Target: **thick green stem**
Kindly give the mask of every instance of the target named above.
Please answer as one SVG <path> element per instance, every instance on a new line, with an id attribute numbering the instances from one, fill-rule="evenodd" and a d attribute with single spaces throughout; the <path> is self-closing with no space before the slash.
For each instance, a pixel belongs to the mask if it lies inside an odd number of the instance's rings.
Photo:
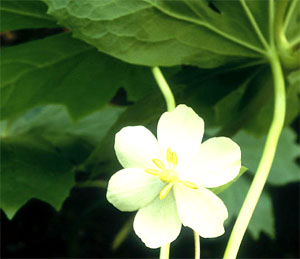
<path id="1" fill-rule="evenodd" d="M 167 105 L 167 109 L 168 111 L 172 111 L 175 107 L 175 100 L 171 90 L 162 73 L 159 67 L 153 67 L 152 70 L 152 72 L 157 83 L 165 99 Z"/>
<path id="2" fill-rule="evenodd" d="M 158 258 L 163 259 L 169 259 L 170 244 L 167 244 L 163 246 L 160 248 L 160 257 Z"/>
<path id="3" fill-rule="evenodd" d="M 298 52 L 295 52 L 295 47 L 296 45 L 288 41 L 286 37 L 286 29 L 289 22 L 291 18 L 292 14 L 296 7 L 297 1 L 293 0 L 288 6 L 289 0 L 282 0 L 277 2 L 277 6 L 276 10 L 275 17 L 273 17 L 274 24 L 274 28 L 271 26 L 275 31 L 274 32 L 276 43 L 276 45 L 282 65 L 287 69 L 296 69 L 300 67 L 300 57 Z M 286 13 L 287 10 L 287 14 Z"/>
<path id="4" fill-rule="evenodd" d="M 279 58 L 275 50 L 270 53 L 270 63 L 271 65 L 274 83 L 274 109 L 273 118 L 265 144 L 262 156 L 256 173 L 247 195 L 234 226 L 225 251 L 224 259 L 232 259 L 236 258 L 240 245 L 255 208 L 263 189 L 269 173 L 275 154 L 277 145 L 284 123 L 286 102 L 285 101 L 285 87 L 283 74 Z"/>
<path id="5" fill-rule="evenodd" d="M 200 238 L 198 233 L 194 231 L 194 237 L 195 253 L 195 259 L 200 259 Z"/>

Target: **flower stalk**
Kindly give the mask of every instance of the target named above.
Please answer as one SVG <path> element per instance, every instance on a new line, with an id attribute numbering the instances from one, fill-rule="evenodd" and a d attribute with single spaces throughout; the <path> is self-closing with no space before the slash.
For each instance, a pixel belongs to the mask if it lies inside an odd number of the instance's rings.
<path id="1" fill-rule="evenodd" d="M 169 112 L 175 109 L 176 103 L 175 105 L 175 100 L 172 92 L 161 71 L 159 68 L 160 67 L 153 67 L 152 70 L 153 75 L 164 97 L 167 105 L 167 109 Z"/>
<path id="2" fill-rule="evenodd" d="M 274 84 L 274 109 L 273 118 L 267 137 L 264 148 L 263 153 L 254 178 L 246 197 L 234 226 L 225 251 L 223 259 L 232 259 L 236 258 L 240 245 L 255 208 L 262 192 L 272 165 L 280 135 L 284 125 L 286 104 L 285 89 L 285 85 L 283 73 L 279 58 L 274 48 L 270 53 L 270 61 Z"/>
<path id="3" fill-rule="evenodd" d="M 171 244 L 167 244 L 163 246 L 160 248 L 160 255 L 159 259 L 169 259 L 170 245 Z"/>
<path id="4" fill-rule="evenodd" d="M 200 238 L 199 234 L 195 231 L 194 232 L 194 237 L 195 253 L 195 259 L 200 259 Z"/>

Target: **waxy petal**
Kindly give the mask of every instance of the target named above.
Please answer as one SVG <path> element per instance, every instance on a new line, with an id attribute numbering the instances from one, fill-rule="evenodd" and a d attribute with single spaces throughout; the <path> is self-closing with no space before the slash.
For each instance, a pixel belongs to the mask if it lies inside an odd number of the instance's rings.
<path id="1" fill-rule="evenodd" d="M 198 185 L 211 188 L 223 185 L 232 180 L 237 176 L 240 170 L 241 166 L 241 151 L 239 146 L 234 142 L 230 139 L 225 137 L 218 137 L 209 139 L 202 144 L 198 153 L 189 166 L 185 171 L 179 173 L 182 179 L 186 179 L 195 183 Z"/>
<path id="2" fill-rule="evenodd" d="M 142 169 L 156 168 L 152 161 L 153 158 L 161 159 L 161 154 L 159 146 L 157 141 L 154 135 L 149 130 L 142 126 L 135 126 L 133 127 L 126 127 L 117 133 L 115 139 L 115 149 L 117 157 L 119 161 L 124 168 L 144 168 Z"/>
<path id="3" fill-rule="evenodd" d="M 176 204 L 174 198 L 172 190 L 162 201 L 157 197 L 147 206 L 139 210 L 135 218 L 134 223 L 134 229 L 137 235 L 140 237 L 147 247 L 152 248 L 157 248 L 162 246 L 175 240 L 179 234 L 181 229 L 181 222 L 178 216 L 176 208 Z"/>
<path id="4" fill-rule="evenodd" d="M 178 166 L 181 167 L 188 163 L 191 158 L 196 154 L 200 146 L 202 139 L 204 131 L 204 123 L 202 119 L 190 108 L 185 105 L 179 105 L 171 112 L 165 112 L 161 117 L 158 123 L 157 132 L 158 141 L 162 151 L 164 155 L 168 147 L 170 147 L 171 151 L 177 153 L 178 162 Z"/>
<path id="5" fill-rule="evenodd" d="M 134 211 L 145 206 L 150 203 L 153 199 L 159 195 L 159 193 L 165 184 L 156 177 L 148 174 L 143 171 L 143 169 L 131 168 L 126 168 L 128 169 L 123 169 L 114 174 L 110 179 L 108 184 L 107 199 L 111 203 L 117 208 L 122 211 Z"/>
<path id="6" fill-rule="evenodd" d="M 189 188 L 180 183 L 174 185 L 174 192 L 177 206 L 178 214 L 184 226 L 187 226 L 191 228 L 195 231 L 201 236 L 205 238 L 211 238 L 220 236 L 224 233 L 224 229 L 223 224 L 228 216 L 227 210 L 224 204 L 221 199 L 217 197 L 214 193 L 204 188 L 194 189 Z"/>

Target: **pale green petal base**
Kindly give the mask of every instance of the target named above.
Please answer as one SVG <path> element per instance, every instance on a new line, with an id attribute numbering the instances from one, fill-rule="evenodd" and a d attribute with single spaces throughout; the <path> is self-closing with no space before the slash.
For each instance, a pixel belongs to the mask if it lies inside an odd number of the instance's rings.
<path id="1" fill-rule="evenodd" d="M 112 176 L 108 183 L 107 200 L 111 203 L 117 208 L 122 211 L 135 211 L 149 204 L 159 193 L 165 184 L 156 177 L 145 173 L 143 169 L 131 168 L 127 168 L 119 171 Z"/>
<path id="2" fill-rule="evenodd" d="M 221 199 L 217 197 L 214 193 L 204 188 L 194 189 L 189 188 L 180 183 L 174 185 L 174 191 L 176 199 L 177 208 L 178 214 L 184 226 L 190 227 L 191 228 L 198 233 L 201 237 L 208 238 L 218 237 L 224 233 L 223 223 L 227 219 L 228 215 L 227 209 Z"/>
<path id="3" fill-rule="evenodd" d="M 238 174 L 240 170 L 241 166 L 241 151 L 239 146 L 234 142 L 230 139 L 225 137 L 215 137 L 208 140 L 201 144 L 199 151 L 187 169 L 179 174 L 184 178 L 195 183 L 201 186 L 211 188 L 223 185 L 229 182 L 235 178 Z"/>
<path id="4" fill-rule="evenodd" d="M 178 166 L 183 166 L 187 164 L 190 160 L 197 152 L 200 146 L 204 132 L 204 124 L 203 119 L 198 116 L 193 110 L 193 109 L 185 105 L 181 104 L 176 107 L 172 112 L 165 112 L 160 118 L 157 128 L 157 133 L 158 141 L 160 145 L 162 151 L 166 151 L 170 147 L 171 151 L 177 152 L 178 160 Z"/>
<path id="5" fill-rule="evenodd" d="M 152 248 L 158 248 L 175 240 L 178 236 L 180 232 L 182 225 L 177 213 L 176 204 L 174 198 L 172 190 L 163 200 L 160 200 L 159 197 L 155 198 L 149 205 L 139 210 L 135 218 L 134 223 L 134 229 L 137 235 L 140 237 L 147 247 Z"/>
<path id="6" fill-rule="evenodd" d="M 152 161 L 153 158 L 161 159 L 161 152 L 157 141 L 154 135 L 146 128 L 142 126 L 136 126 L 132 127 L 126 127 L 117 133 L 115 137 L 115 151 L 118 159 L 121 164 L 124 168 L 141 168 L 145 169 L 152 168 L 154 165 Z"/>

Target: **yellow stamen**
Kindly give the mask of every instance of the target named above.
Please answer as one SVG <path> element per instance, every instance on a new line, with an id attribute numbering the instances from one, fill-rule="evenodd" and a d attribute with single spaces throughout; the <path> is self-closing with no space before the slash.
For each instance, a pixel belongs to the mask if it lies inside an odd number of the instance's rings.
<path id="1" fill-rule="evenodd" d="M 164 199 L 171 189 L 174 183 L 172 182 L 169 183 L 161 190 L 160 195 L 160 200 Z"/>
<path id="2" fill-rule="evenodd" d="M 190 188 L 194 189 L 198 189 L 198 186 L 195 184 L 191 182 L 187 181 L 181 181 L 184 185 Z"/>
<path id="3" fill-rule="evenodd" d="M 159 171 L 158 171 L 154 169 L 146 169 L 145 172 L 152 175 L 157 176 L 159 175 Z"/>
<path id="4" fill-rule="evenodd" d="M 176 167 L 177 163 L 177 154 L 174 152 L 172 152 L 172 158 L 171 158 L 173 165 L 175 165 Z"/>
<path id="5" fill-rule="evenodd" d="M 184 184 L 186 186 L 192 189 L 198 189 L 198 187 L 195 183 L 188 181 L 181 180 L 178 178 L 178 174 L 176 170 L 176 165 L 177 167 L 178 160 L 176 152 L 171 152 L 170 146 L 169 148 L 168 146 L 166 153 L 166 159 L 168 163 L 167 168 L 165 165 L 160 159 L 152 159 L 153 163 L 157 166 L 158 169 L 146 169 L 145 172 L 151 175 L 157 176 L 162 181 L 166 183 L 166 184 L 160 193 L 160 198 L 161 200 L 165 198 L 172 188 L 174 184 L 180 182 Z"/>
<path id="6" fill-rule="evenodd" d="M 173 162 L 172 161 L 172 155 L 170 147 L 168 147 L 167 152 L 166 158 L 169 163 Z"/>
<path id="7" fill-rule="evenodd" d="M 165 169 L 165 166 L 161 160 L 157 159 L 152 159 L 153 163 L 159 168 L 163 170 Z"/>

